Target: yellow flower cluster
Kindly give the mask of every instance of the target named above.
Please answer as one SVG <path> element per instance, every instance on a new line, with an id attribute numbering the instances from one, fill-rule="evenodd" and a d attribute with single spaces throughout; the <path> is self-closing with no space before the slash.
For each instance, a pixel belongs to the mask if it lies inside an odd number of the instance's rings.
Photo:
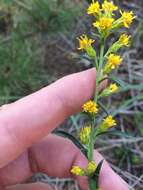
<path id="1" fill-rule="evenodd" d="M 114 29 L 117 29 L 122 27 L 129 28 L 135 18 L 134 14 L 132 11 L 128 12 L 124 11 L 120 11 L 119 10 L 118 6 L 114 5 L 114 4 L 112 1 L 104 0 L 102 4 L 95 0 L 92 0 L 92 1 L 87 10 L 88 15 L 92 15 L 96 18 L 95 19 L 93 22 L 93 27 L 97 28 L 102 38 L 105 39 L 109 36 L 108 35 L 114 31 Z M 96 41 L 94 40 L 89 38 L 84 34 L 78 38 L 79 42 L 79 50 L 85 50 L 88 56 L 95 59 L 96 55 L 96 52 L 92 46 L 92 44 Z M 129 41 L 131 36 L 129 36 L 126 34 L 122 34 L 117 42 L 116 42 L 108 49 L 110 50 L 109 53 L 114 53 L 123 46 L 129 46 Z M 121 15 L 118 19 L 114 14 L 115 11 L 119 11 Z"/>
<path id="2" fill-rule="evenodd" d="M 103 4 L 102 5 L 102 10 L 106 12 L 107 13 L 112 13 L 114 11 L 118 10 L 118 7 L 113 4 L 113 2 L 109 2 L 106 0 L 105 0 Z"/>
<path id="3" fill-rule="evenodd" d="M 86 102 L 83 106 L 83 111 L 90 114 L 96 114 L 98 112 L 98 108 L 97 104 L 93 101 L 89 100 L 91 101 Z"/>
<path id="4" fill-rule="evenodd" d="M 102 132 L 106 131 L 110 128 L 117 125 L 116 121 L 115 121 L 111 115 L 107 116 L 109 117 L 106 117 L 100 125 L 99 128 Z"/>
<path id="5" fill-rule="evenodd" d="M 129 41 L 131 37 L 130 35 L 122 34 L 119 39 L 119 44 L 122 46 L 129 46 Z"/>
<path id="6" fill-rule="evenodd" d="M 126 46 L 128 47 L 130 43 L 130 40 L 131 36 L 124 33 L 120 35 L 119 40 L 114 43 L 113 44 L 109 49 L 108 52 L 108 54 L 110 54 L 118 51 L 121 47 Z"/>
<path id="7" fill-rule="evenodd" d="M 114 4 L 112 1 L 104 0 L 104 2 L 100 5 L 98 1 L 92 0 L 92 2 L 88 8 L 87 11 L 88 14 L 93 14 L 95 16 L 96 20 L 93 24 L 93 26 L 97 28 L 101 33 L 105 33 L 105 35 L 108 35 L 109 30 L 111 30 L 115 28 L 124 27 L 129 28 L 133 21 L 135 17 L 132 11 L 128 12 L 123 11 L 120 11 L 121 15 L 121 17 L 117 19 L 114 18 L 113 16 L 114 16 L 113 12 L 118 10 L 120 9 L 116 6 Z"/>
<path id="8" fill-rule="evenodd" d="M 95 162 L 94 161 L 90 161 L 89 163 L 88 161 L 88 164 L 86 168 L 84 169 L 78 166 L 73 166 L 71 170 L 71 172 L 73 175 L 80 176 L 88 176 L 93 175 L 93 174 L 96 170 L 97 166 Z"/>
<path id="9" fill-rule="evenodd" d="M 90 175 L 94 173 L 97 167 L 96 163 L 93 161 L 92 161 L 88 163 L 87 170 L 87 174 Z"/>
<path id="10" fill-rule="evenodd" d="M 107 59 L 108 60 L 106 66 L 105 64 L 104 71 L 103 70 L 104 74 L 108 74 L 109 73 L 113 70 L 117 68 L 121 63 L 122 62 L 122 58 L 118 55 L 112 54 L 110 54 Z"/>
<path id="11" fill-rule="evenodd" d="M 88 8 L 87 11 L 88 14 L 94 14 L 92 15 L 99 14 L 103 11 L 107 13 L 112 13 L 114 11 L 118 10 L 118 7 L 113 4 L 113 2 L 109 2 L 106 0 L 104 2 L 100 7 L 100 5 L 98 1 L 95 2 L 95 0 L 92 0 L 92 2 Z"/>
<path id="12" fill-rule="evenodd" d="M 119 88 L 115 83 L 110 84 L 106 89 L 105 89 L 101 92 L 100 97 L 108 96 L 112 94 L 117 92 Z"/>
<path id="13" fill-rule="evenodd" d="M 90 39 L 86 36 L 88 35 L 82 35 L 82 37 L 81 35 L 79 39 L 78 37 L 79 42 L 79 46 L 81 46 L 77 49 L 81 50 L 85 50 L 91 46 L 92 44 L 92 42 L 93 44 L 95 40 Z"/>
<path id="14" fill-rule="evenodd" d="M 71 173 L 74 175 L 80 176 L 84 176 L 85 174 L 84 170 L 80 167 L 78 166 L 73 166 L 71 170 Z"/>
<path id="15" fill-rule="evenodd" d="M 82 144 L 88 144 L 90 138 L 91 130 L 91 126 L 86 126 L 82 128 L 79 135 L 80 140 Z"/>
<path id="16" fill-rule="evenodd" d="M 113 18 L 109 18 L 105 16 L 102 17 L 97 21 L 93 23 L 93 26 L 99 29 L 100 32 L 108 30 L 110 30 L 112 27 L 114 20 Z"/>
<path id="17" fill-rule="evenodd" d="M 135 17 L 132 11 L 128 12 L 123 11 L 125 12 L 120 11 L 120 12 L 122 16 L 121 18 L 123 26 L 127 28 L 129 28 L 133 21 Z"/>
<path id="18" fill-rule="evenodd" d="M 90 14 L 94 14 L 99 13 L 100 9 L 100 5 L 98 1 L 94 2 L 96 1 L 92 0 L 92 2 L 88 9 L 87 8 L 87 13 Z"/>
<path id="19" fill-rule="evenodd" d="M 96 41 L 95 40 L 88 38 L 87 35 L 84 34 L 82 35 L 78 38 L 79 42 L 79 48 L 77 49 L 81 50 L 85 50 L 88 56 L 94 58 L 96 57 L 96 53 L 93 47 L 92 48 L 92 44 Z"/>

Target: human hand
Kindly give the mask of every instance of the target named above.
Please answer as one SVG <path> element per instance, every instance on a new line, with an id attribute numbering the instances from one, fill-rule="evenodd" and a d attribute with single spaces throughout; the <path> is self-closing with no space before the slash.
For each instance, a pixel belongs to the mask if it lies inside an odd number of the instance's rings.
<path id="1" fill-rule="evenodd" d="M 50 190 L 51 188 L 45 184 L 26 184 L 16 185 L 23 182 L 35 172 L 43 172 L 53 177 L 71 177 L 70 170 L 73 165 L 78 165 L 82 167 L 86 167 L 87 161 L 83 154 L 78 150 L 72 142 L 68 140 L 49 133 L 54 129 L 69 116 L 79 111 L 84 102 L 91 98 L 94 92 L 95 80 L 95 69 L 90 69 L 90 70 L 68 76 L 61 79 L 49 86 L 39 91 L 16 102 L 2 107 L 0 113 L 0 148 L 1 152 L 0 157 L 0 189 L 17 190 Z M 128 190 L 127 184 L 112 170 L 106 161 L 104 161 L 100 174 L 99 183 L 102 190 L 110 190 L 114 189 L 119 190 Z M 87 182 L 85 177 L 76 177 L 82 190 L 87 190 Z M 97 163 L 104 158 L 95 150 L 94 155 L 95 162 Z"/>

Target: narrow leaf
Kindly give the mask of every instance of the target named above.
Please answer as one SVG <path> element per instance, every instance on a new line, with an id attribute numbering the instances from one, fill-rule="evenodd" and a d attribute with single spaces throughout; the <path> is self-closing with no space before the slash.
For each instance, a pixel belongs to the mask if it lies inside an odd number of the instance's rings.
<path id="1" fill-rule="evenodd" d="M 107 131 L 102 133 L 97 133 L 96 137 L 97 136 L 107 134 L 113 135 L 126 138 L 132 138 L 134 137 L 130 134 L 127 134 L 127 133 L 115 130 L 111 131 Z"/>
<path id="2" fill-rule="evenodd" d="M 97 168 L 93 176 L 92 177 L 93 180 L 95 180 L 97 185 L 96 188 L 100 187 L 99 186 L 98 181 L 99 183 L 99 177 L 100 173 L 104 160 L 101 160 L 97 167 Z"/>
<path id="3" fill-rule="evenodd" d="M 120 132 L 122 131 L 113 130 L 115 131 L 108 131 L 109 134 L 121 137 L 128 138 L 133 138 L 133 136 L 132 135 L 125 132 Z"/>
<path id="4" fill-rule="evenodd" d="M 117 83 L 121 88 L 125 88 L 127 85 L 127 83 L 126 83 L 122 80 L 114 76 L 110 76 L 109 79 Z"/>
<path id="5" fill-rule="evenodd" d="M 54 133 L 60 136 L 70 139 L 80 150 L 87 158 L 87 150 L 74 136 L 64 131 L 60 130 L 56 130 L 55 132 L 54 130 Z"/>
<path id="6" fill-rule="evenodd" d="M 108 111 L 104 105 L 99 101 L 98 100 L 98 104 L 106 114 L 108 116 L 109 115 Z"/>

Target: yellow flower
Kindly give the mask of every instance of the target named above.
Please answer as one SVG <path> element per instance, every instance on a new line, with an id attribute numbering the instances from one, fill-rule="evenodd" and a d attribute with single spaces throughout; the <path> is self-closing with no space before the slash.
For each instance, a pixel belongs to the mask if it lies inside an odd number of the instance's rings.
<path id="1" fill-rule="evenodd" d="M 102 5 L 102 10 L 103 10 L 108 13 L 112 13 L 114 11 L 118 10 L 118 7 L 113 4 L 113 2 L 109 2 L 106 0 L 105 0 L 103 4 Z"/>
<path id="2" fill-rule="evenodd" d="M 110 128 L 116 125 L 116 122 L 110 114 L 108 117 L 104 119 L 103 124 L 107 126 L 109 128 Z"/>
<path id="3" fill-rule="evenodd" d="M 124 27 L 129 28 L 129 27 L 132 23 L 135 17 L 133 12 L 132 11 L 128 12 L 124 12 L 126 11 L 122 12 L 120 10 L 121 16 L 122 14 L 121 19 L 123 23 Z"/>
<path id="4" fill-rule="evenodd" d="M 97 104 L 93 101 L 89 100 L 91 101 L 86 102 L 83 106 L 83 111 L 87 113 L 94 114 L 98 112 Z"/>
<path id="5" fill-rule="evenodd" d="M 81 143 L 86 144 L 88 144 L 90 138 L 91 130 L 91 126 L 84 126 L 86 127 L 82 128 L 79 135 Z"/>
<path id="6" fill-rule="evenodd" d="M 112 70 L 113 70 L 118 66 L 121 64 L 122 60 L 122 59 L 119 55 L 111 54 L 110 54 L 107 59 L 108 59 L 107 64 L 106 64 L 103 72 L 106 74 L 110 73 L 111 71 Z"/>
<path id="7" fill-rule="evenodd" d="M 118 90 L 118 86 L 114 83 L 112 84 L 110 84 L 110 86 L 103 90 L 101 94 L 100 93 L 100 97 L 108 96 L 112 94 L 113 93 L 117 92 Z"/>
<path id="8" fill-rule="evenodd" d="M 88 14 L 95 14 L 99 12 L 100 10 L 100 5 L 98 1 L 94 2 L 96 1 L 92 0 L 92 2 L 88 8 L 87 11 Z"/>
<path id="9" fill-rule="evenodd" d="M 112 84 L 110 84 L 109 88 L 109 92 L 112 93 L 114 93 L 118 91 L 118 86 L 114 83 Z"/>
<path id="10" fill-rule="evenodd" d="M 120 45 L 125 46 L 129 46 L 129 41 L 131 37 L 130 35 L 122 34 L 119 39 L 119 41 Z"/>
<path id="11" fill-rule="evenodd" d="M 97 167 L 96 163 L 94 161 L 90 161 L 92 162 L 89 162 L 86 170 L 88 175 L 90 175 L 94 173 Z"/>
<path id="12" fill-rule="evenodd" d="M 90 39 L 85 35 L 83 35 L 78 38 L 79 42 L 79 46 L 81 46 L 77 49 L 81 50 L 84 49 L 85 50 L 91 46 L 92 44 L 92 42 L 93 44 L 95 40 Z"/>
<path id="13" fill-rule="evenodd" d="M 113 119 L 112 115 L 110 115 L 104 119 L 99 128 L 103 133 L 105 131 L 112 127 L 117 125 L 116 121 Z"/>
<path id="14" fill-rule="evenodd" d="M 119 64 L 120 66 L 121 61 L 122 63 L 122 59 L 119 55 L 111 54 L 108 56 L 108 60 L 107 64 L 109 64 L 111 68 L 111 69 L 115 69 Z"/>
<path id="15" fill-rule="evenodd" d="M 71 173 L 74 175 L 80 176 L 84 176 L 85 174 L 84 170 L 78 166 L 73 166 L 71 170 Z"/>
<path id="16" fill-rule="evenodd" d="M 100 21 L 97 21 L 94 23 L 93 24 L 94 27 L 96 27 L 102 31 L 106 30 L 110 30 L 112 27 L 112 23 L 113 25 L 114 19 L 112 18 L 106 17 L 102 17 L 98 20 Z"/>

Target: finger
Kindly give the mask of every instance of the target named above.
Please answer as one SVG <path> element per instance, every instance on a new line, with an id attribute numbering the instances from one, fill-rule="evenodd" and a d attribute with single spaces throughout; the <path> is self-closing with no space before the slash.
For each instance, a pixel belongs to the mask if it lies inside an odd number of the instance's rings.
<path id="1" fill-rule="evenodd" d="M 46 173 L 50 176 L 53 177 L 58 177 L 62 178 L 67 177 L 71 177 L 70 169 L 71 169 L 73 163 L 79 164 L 80 165 L 81 163 L 81 166 L 85 166 L 87 162 L 85 158 L 82 154 L 72 142 L 64 138 L 59 137 L 55 135 L 47 135 L 49 136 L 45 138 L 31 147 L 28 151 L 24 153 L 20 156 L 16 160 L 9 164 L 7 166 L 0 169 L 0 185 L 6 186 L 8 185 L 12 185 L 23 182 L 33 175 L 33 173 L 42 172 Z"/>
<path id="2" fill-rule="evenodd" d="M 23 181 L 28 177 L 29 177 L 33 174 L 31 173 L 40 172 L 48 173 L 47 174 L 52 177 L 61 177 L 59 178 L 68 177 L 72 177 L 70 171 L 70 170 L 73 165 L 77 165 L 84 168 L 87 166 L 87 160 L 83 155 L 71 141 L 54 135 L 50 135 L 45 138 L 40 142 L 36 144 L 28 151 L 29 155 L 24 154 L 16 161 L 8 166 L 0 170 L 0 184 L 5 185 L 9 184 L 10 185 Z M 104 162 L 100 175 L 99 182 L 102 190 L 114 189 L 118 190 L 116 186 L 122 187 L 122 190 L 127 190 L 127 186 L 120 177 L 116 175 L 107 163 L 108 162 Z M 78 181 L 82 190 L 87 190 L 87 181 L 85 177 L 77 177 Z M 101 155 L 95 151 L 94 154 L 94 158 L 97 164 L 104 158 Z M 113 182 L 115 178 L 115 183 Z M 28 160 L 29 157 L 29 162 Z"/>
<path id="3" fill-rule="evenodd" d="M 65 118 L 74 113 L 80 110 L 83 103 L 89 99 L 92 95 L 94 91 L 95 83 L 95 69 L 90 69 L 90 70 L 67 76 L 61 79 L 49 86 L 8 106 L 4 107 L 0 112 L 0 137 L 1 141 L 0 145 L 0 149 L 3 154 L 0 154 L 0 167 L 2 167 L 22 153 L 25 149 L 38 140 L 50 132 L 62 122 Z"/>
<path id="4" fill-rule="evenodd" d="M 52 189 L 49 185 L 42 183 L 33 183 L 31 184 L 25 184 L 13 185 L 15 186 L 8 187 L 2 190 L 52 190 Z"/>

